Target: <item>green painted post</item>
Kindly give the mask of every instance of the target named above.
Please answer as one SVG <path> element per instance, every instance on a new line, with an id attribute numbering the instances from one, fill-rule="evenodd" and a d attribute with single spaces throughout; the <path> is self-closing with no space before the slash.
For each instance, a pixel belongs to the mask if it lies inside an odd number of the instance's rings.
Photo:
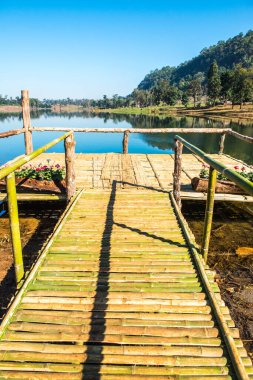
<path id="1" fill-rule="evenodd" d="M 201 252 L 204 258 L 204 261 L 207 262 L 207 261 L 211 232 L 213 216 L 214 203 L 215 191 L 217 172 L 215 169 L 210 166 L 209 173 L 208 189 L 207 196 L 205 215 L 204 227 L 202 243 Z"/>
<path id="2" fill-rule="evenodd" d="M 6 178 L 7 185 L 8 207 L 10 226 L 12 245 L 14 260 L 14 265 L 17 285 L 24 276 L 24 269 L 22 253 L 22 248 L 21 241 L 19 224 L 18 209 L 16 192 L 15 175 L 12 171 Z"/>

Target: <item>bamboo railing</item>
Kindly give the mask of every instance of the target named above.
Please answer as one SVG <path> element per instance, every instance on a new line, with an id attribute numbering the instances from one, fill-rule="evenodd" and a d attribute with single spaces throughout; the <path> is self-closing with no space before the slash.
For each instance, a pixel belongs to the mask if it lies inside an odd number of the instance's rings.
<path id="1" fill-rule="evenodd" d="M 21 157 L 14 160 L 7 166 L 0 169 L 0 179 L 6 178 L 7 190 L 7 197 L 9 214 L 11 235 L 13 255 L 14 257 L 14 263 L 16 282 L 20 283 L 24 275 L 24 267 L 23 263 L 21 239 L 20 234 L 16 188 L 15 177 L 15 170 L 19 168 L 23 165 L 29 162 L 61 141 L 64 140 L 65 150 L 66 180 L 67 201 L 76 193 L 75 183 L 74 162 L 74 149 L 75 143 L 73 133 L 70 131 L 27 155 Z"/>
<path id="2" fill-rule="evenodd" d="M 209 173 L 208 187 L 206 205 L 204 228 L 202 242 L 201 252 L 205 261 L 207 261 L 213 216 L 214 200 L 216 182 L 217 172 L 220 172 L 251 196 L 253 196 L 253 183 L 239 174 L 234 170 L 227 168 L 226 166 L 210 157 L 210 156 L 198 148 L 181 137 L 177 135 L 175 137 L 175 152 L 174 169 L 173 194 L 177 204 L 181 209 L 181 199 L 180 195 L 182 164 L 182 156 L 183 146 L 184 146 L 210 166 Z"/>

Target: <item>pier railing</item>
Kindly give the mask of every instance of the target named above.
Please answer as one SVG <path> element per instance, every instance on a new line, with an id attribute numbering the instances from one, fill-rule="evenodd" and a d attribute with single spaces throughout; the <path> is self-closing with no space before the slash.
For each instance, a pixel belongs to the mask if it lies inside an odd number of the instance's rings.
<path id="1" fill-rule="evenodd" d="M 19 283 L 24 275 L 24 270 L 21 239 L 20 234 L 18 211 L 15 177 L 15 170 L 19 169 L 22 165 L 26 164 L 63 140 L 64 140 L 65 152 L 66 178 L 66 183 L 67 201 L 75 194 L 76 189 L 75 184 L 74 161 L 74 149 L 75 143 L 73 133 L 70 131 L 34 151 L 29 154 L 12 161 L 12 163 L 7 166 L 0 169 L 0 180 L 6 178 L 7 194 L 9 216 L 11 233 L 12 247 L 14 258 L 14 263 L 16 282 Z"/>
<path id="2" fill-rule="evenodd" d="M 175 139 L 175 150 L 173 191 L 174 198 L 180 209 L 181 207 L 181 199 L 180 195 L 182 164 L 182 158 L 183 146 L 202 159 L 205 163 L 209 165 L 209 172 L 208 187 L 206 205 L 204 227 L 201 250 L 204 260 L 207 261 L 213 215 L 214 201 L 217 173 L 217 171 L 221 173 L 243 190 L 249 195 L 253 196 L 253 183 L 236 172 L 235 170 L 227 168 L 226 166 L 210 157 L 210 156 L 197 147 L 187 141 L 176 134 Z"/>

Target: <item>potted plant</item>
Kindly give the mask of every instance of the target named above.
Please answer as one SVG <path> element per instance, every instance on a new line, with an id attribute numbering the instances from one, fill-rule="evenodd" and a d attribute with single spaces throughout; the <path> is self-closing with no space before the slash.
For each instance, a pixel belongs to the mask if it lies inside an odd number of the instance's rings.
<path id="1" fill-rule="evenodd" d="M 246 193 L 234 183 L 221 173 L 217 173 L 217 181 L 215 191 L 218 193 L 243 194 Z M 208 186 L 209 170 L 209 166 L 204 163 L 198 177 L 194 177 L 191 181 L 192 187 L 195 191 L 200 192 L 207 192 Z M 249 171 L 243 166 L 234 166 L 234 170 L 239 174 L 245 178 L 253 182 L 253 170 Z"/>
<path id="2" fill-rule="evenodd" d="M 60 165 L 61 164 L 51 162 L 51 160 L 47 160 L 47 165 L 42 163 L 35 165 L 30 164 L 22 166 L 21 168 L 15 171 L 17 191 L 25 192 L 36 191 L 42 191 L 48 193 L 64 193 L 66 187 L 64 177 L 65 179 L 65 167 Z M 6 190 L 6 185 L 5 180 L 0 180 L 0 190 Z"/>

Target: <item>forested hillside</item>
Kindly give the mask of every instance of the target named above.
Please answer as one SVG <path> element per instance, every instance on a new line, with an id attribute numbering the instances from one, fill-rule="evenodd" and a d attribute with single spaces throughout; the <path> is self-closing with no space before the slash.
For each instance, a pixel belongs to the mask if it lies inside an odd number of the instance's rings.
<path id="1" fill-rule="evenodd" d="M 166 66 L 159 70 L 157 69 L 146 75 L 144 79 L 138 84 L 138 89 L 144 90 L 148 90 L 155 86 L 161 79 L 169 81 L 172 84 L 180 87 L 184 86 L 186 82 L 194 78 L 195 74 L 206 76 L 210 66 L 214 60 L 216 61 L 221 71 L 227 69 L 231 69 L 240 64 L 242 67 L 247 68 L 253 66 L 253 31 L 249 30 L 244 36 L 242 32 L 236 36 L 225 41 L 220 41 L 215 45 L 203 49 L 198 56 L 188 61 L 183 63 L 177 67 L 172 67 Z"/>

